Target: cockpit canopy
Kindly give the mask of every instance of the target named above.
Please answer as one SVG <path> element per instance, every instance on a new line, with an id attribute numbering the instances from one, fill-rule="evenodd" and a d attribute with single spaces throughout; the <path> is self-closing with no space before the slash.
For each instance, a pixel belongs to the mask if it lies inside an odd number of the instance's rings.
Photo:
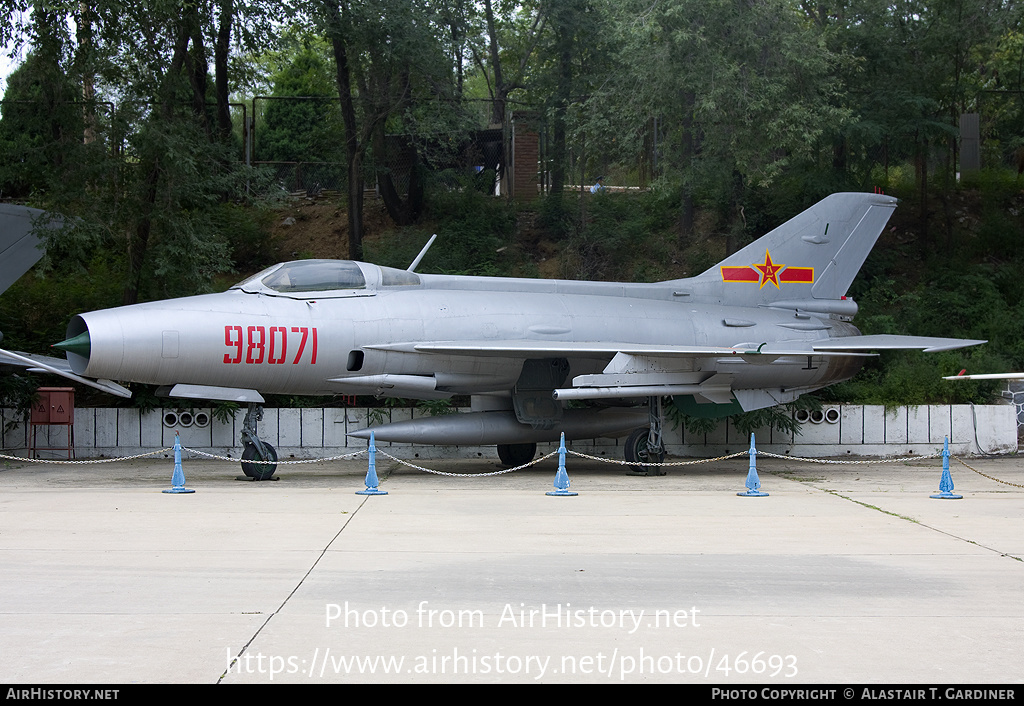
<path id="1" fill-rule="evenodd" d="M 284 293 L 323 291 L 346 289 L 362 289 L 366 287 L 366 280 L 357 263 L 350 261 L 322 260 L 306 260 L 285 263 L 279 268 L 261 279 L 263 285 L 277 292 Z"/>
<path id="2" fill-rule="evenodd" d="M 321 296 L 365 296 L 374 293 L 378 287 L 415 286 L 420 284 L 419 276 L 411 272 L 347 260 L 310 259 L 280 263 L 264 270 L 231 287 L 247 292 L 286 296 L 297 296 L 302 299 L 305 294 L 316 293 Z"/>

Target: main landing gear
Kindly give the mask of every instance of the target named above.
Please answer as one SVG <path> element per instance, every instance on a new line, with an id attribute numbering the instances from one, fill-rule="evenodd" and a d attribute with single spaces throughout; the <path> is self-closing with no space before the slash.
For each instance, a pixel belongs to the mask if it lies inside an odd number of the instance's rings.
<path id="1" fill-rule="evenodd" d="M 241 468 L 246 476 L 256 481 L 271 480 L 276 469 L 277 456 L 276 449 L 268 443 L 261 441 L 257 435 L 257 423 L 263 418 L 263 408 L 258 404 L 249 402 L 247 414 L 244 419 L 241 434 L 243 445 Z"/>
<path id="2" fill-rule="evenodd" d="M 497 445 L 497 453 L 502 464 L 507 467 L 515 467 L 523 465 L 532 461 L 536 454 L 537 447 L 537 443 L 522 443 L 518 444 L 501 444 Z"/>
<path id="3" fill-rule="evenodd" d="M 662 408 L 662 398 L 658 396 L 648 397 L 649 427 L 637 429 L 630 433 L 624 445 L 624 452 L 625 460 L 630 464 L 653 463 L 663 463 L 666 455 L 662 434 L 663 417 Z M 631 472 L 635 475 L 643 475 L 652 476 L 663 475 L 667 473 L 662 467 L 637 465 L 631 465 Z"/>

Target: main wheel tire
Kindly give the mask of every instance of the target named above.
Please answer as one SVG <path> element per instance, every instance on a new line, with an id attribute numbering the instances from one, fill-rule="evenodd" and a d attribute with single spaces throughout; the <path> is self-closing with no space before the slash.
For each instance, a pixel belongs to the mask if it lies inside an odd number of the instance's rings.
<path id="1" fill-rule="evenodd" d="M 241 467 L 245 475 L 258 481 L 271 479 L 276 469 L 278 457 L 275 449 L 272 445 L 265 443 L 263 445 L 267 453 L 265 457 L 261 455 L 254 444 L 246 443 L 243 449 Z"/>
<path id="2" fill-rule="evenodd" d="M 497 445 L 497 453 L 502 464 L 508 467 L 514 467 L 526 464 L 533 460 L 536 454 L 537 447 L 536 443 L 524 443 L 520 444 L 501 444 Z"/>
<path id="3" fill-rule="evenodd" d="M 639 428 L 630 433 L 624 445 L 624 456 L 626 461 L 631 464 L 650 463 L 663 463 L 665 458 L 664 448 L 656 453 L 649 448 L 648 441 L 650 432 L 648 428 Z M 665 475 L 665 471 L 657 467 L 637 465 L 631 465 L 632 471 L 637 474 L 646 475 Z"/>

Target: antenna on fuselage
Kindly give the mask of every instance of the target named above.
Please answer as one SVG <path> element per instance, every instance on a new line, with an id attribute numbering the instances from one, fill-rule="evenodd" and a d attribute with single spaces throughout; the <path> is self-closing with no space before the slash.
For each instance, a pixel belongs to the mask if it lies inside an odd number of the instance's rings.
<path id="1" fill-rule="evenodd" d="M 416 268 L 431 246 L 437 237 L 436 233 L 431 236 L 431 237 L 413 261 L 407 269 L 408 272 L 414 272 Z"/>

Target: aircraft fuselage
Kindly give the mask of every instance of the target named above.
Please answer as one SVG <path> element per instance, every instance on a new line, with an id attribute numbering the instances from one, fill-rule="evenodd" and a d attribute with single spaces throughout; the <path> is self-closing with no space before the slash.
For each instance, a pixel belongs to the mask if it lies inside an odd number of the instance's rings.
<path id="1" fill-rule="evenodd" d="M 424 397 L 509 391 L 519 377 L 524 359 L 548 357 L 538 352 L 509 355 L 424 352 L 416 348 L 422 342 L 524 341 L 550 344 L 614 342 L 653 346 L 755 347 L 769 341 L 811 341 L 858 333 L 849 323 L 824 317 L 795 316 L 793 311 L 692 302 L 665 286 L 472 278 L 420 275 L 422 284 L 304 295 L 300 298 L 243 289 L 76 315 L 69 328 L 69 338 L 88 329 L 90 342 L 89 356 L 68 354 L 74 371 L 84 376 L 162 385 L 189 384 L 254 389 L 267 393 L 323 395 L 365 391 L 375 375 L 433 377 Z M 734 388 L 816 388 L 848 378 L 860 368 L 859 359 L 785 356 L 759 365 L 738 357 L 694 357 L 685 368 L 695 373 L 731 372 Z M 591 352 L 565 356 L 570 364 L 570 377 L 602 371 L 613 354 Z M 415 388 L 396 396 L 417 397 Z M 376 266 L 360 264 L 372 276 Z M 462 286 L 449 288 L 445 280 Z"/>

